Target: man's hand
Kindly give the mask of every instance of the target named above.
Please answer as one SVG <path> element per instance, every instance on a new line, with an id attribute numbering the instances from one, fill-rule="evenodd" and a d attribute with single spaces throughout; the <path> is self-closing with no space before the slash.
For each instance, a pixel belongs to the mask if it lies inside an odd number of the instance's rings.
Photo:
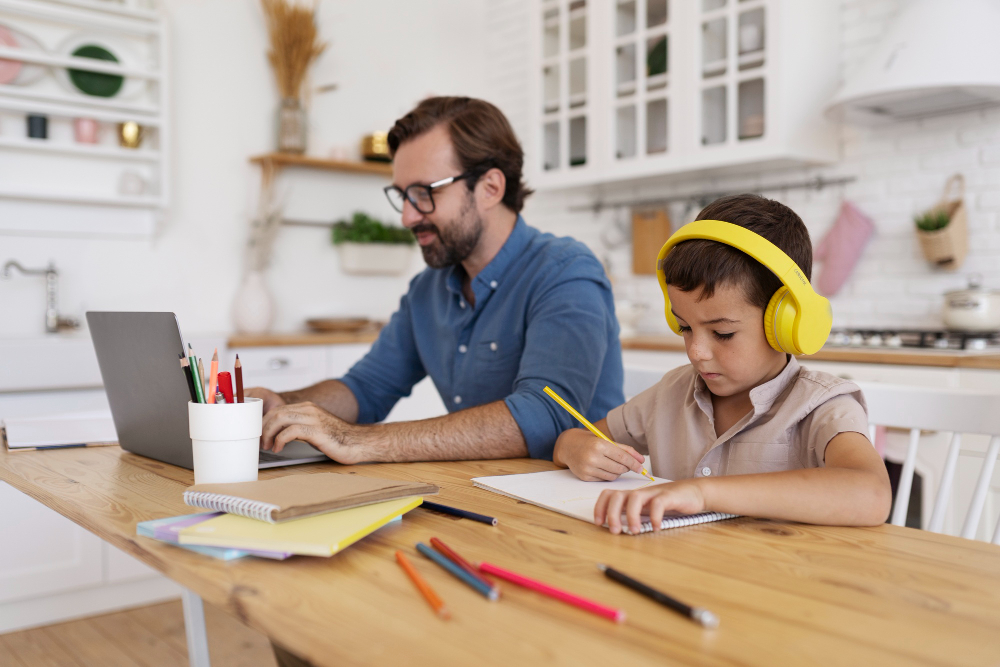
<path id="1" fill-rule="evenodd" d="M 604 490 L 595 505 L 595 523 L 602 526 L 606 519 L 611 533 L 618 534 L 622 529 L 621 515 L 625 513 L 629 529 L 634 535 L 641 530 L 641 517 L 646 509 L 654 531 L 658 531 L 665 513 L 671 511 L 683 514 L 693 514 L 706 511 L 707 507 L 704 489 L 699 480 L 692 479 L 646 487 L 629 491 Z"/>
<path id="2" fill-rule="evenodd" d="M 348 444 L 349 434 L 359 427 L 349 424 L 310 402 L 281 405 L 266 414 L 263 424 L 262 439 L 262 448 L 279 453 L 291 440 L 302 440 L 317 448 L 332 459 L 343 464 L 354 464 L 366 460 L 360 446 Z"/>
<path id="3" fill-rule="evenodd" d="M 259 398 L 263 400 L 263 414 L 266 415 L 274 409 L 281 406 L 286 405 L 286 401 L 278 394 L 270 390 L 263 387 L 253 387 L 245 390 L 244 395 L 246 397 Z"/>
<path id="4" fill-rule="evenodd" d="M 558 465 L 569 468 L 577 477 L 584 481 L 613 481 L 629 470 L 641 474 L 644 456 L 628 445 L 617 445 L 592 435 L 589 431 L 582 429 L 569 429 L 560 434 L 555 446 L 553 461 Z"/>

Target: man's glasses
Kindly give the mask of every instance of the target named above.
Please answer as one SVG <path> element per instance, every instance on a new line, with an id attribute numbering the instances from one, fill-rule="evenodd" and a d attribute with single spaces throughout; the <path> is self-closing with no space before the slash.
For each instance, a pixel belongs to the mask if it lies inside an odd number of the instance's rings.
<path id="1" fill-rule="evenodd" d="M 419 213 L 428 214 L 433 213 L 436 208 L 431 191 L 465 179 L 473 175 L 470 170 L 462 174 L 437 181 L 428 185 L 418 184 L 412 184 L 404 190 L 395 185 L 391 185 L 384 188 L 386 196 L 390 203 L 397 212 L 402 213 L 405 201 L 409 201 Z"/>

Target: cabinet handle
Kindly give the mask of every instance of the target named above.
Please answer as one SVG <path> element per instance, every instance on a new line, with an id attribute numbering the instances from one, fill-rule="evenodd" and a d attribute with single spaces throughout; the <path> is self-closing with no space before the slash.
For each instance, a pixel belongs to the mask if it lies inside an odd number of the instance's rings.
<path id="1" fill-rule="evenodd" d="M 289 366 L 291 362 L 286 358 L 272 358 L 268 363 L 269 368 L 272 370 L 279 370 L 285 368 Z"/>

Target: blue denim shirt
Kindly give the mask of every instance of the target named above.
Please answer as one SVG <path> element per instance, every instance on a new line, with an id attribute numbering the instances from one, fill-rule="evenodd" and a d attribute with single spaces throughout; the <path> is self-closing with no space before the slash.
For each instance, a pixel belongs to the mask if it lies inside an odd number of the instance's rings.
<path id="1" fill-rule="evenodd" d="M 611 409 L 623 403 L 623 367 L 611 286 L 600 263 L 585 245 L 570 238 L 558 238 L 529 227 L 520 216 L 510 236 L 496 256 L 471 283 L 476 305 L 469 304 L 462 294 L 463 268 L 425 269 L 411 281 L 409 290 L 368 354 L 342 378 L 359 403 L 358 424 L 382 421 L 399 399 L 410 394 L 412 386 L 429 374 L 449 412 L 503 400 L 518 424 L 533 458 L 551 458 L 557 435 L 578 423 L 541 390 L 547 384 L 592 421 L 604 418 Z"/>

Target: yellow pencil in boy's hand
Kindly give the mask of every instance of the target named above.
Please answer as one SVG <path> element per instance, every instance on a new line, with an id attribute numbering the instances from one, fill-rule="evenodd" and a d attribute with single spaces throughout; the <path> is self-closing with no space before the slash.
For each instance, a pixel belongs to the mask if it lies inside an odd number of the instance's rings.
<path id="1" fill-rule="evenodd" d="M 609 438 L 592 424 L 582 415 L 546 385 L 542 390 L 557 402 L 596 436 L 620 448 L 620 445 Z M 655 481 L 645 468 L 642 468 L 642 474 L 650 480 Z"/>

